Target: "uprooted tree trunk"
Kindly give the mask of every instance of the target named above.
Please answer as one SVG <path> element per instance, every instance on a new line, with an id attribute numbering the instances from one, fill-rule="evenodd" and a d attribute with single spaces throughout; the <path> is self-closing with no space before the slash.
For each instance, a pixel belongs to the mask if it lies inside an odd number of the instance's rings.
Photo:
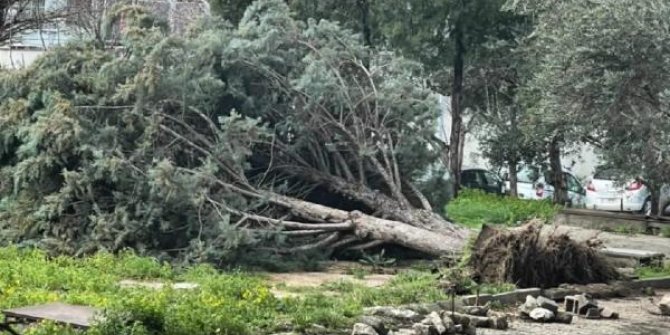
<path id="1" fill-rule="evenodd" d="M 592 243 L 573 241 L 567 234 L 547 233 L 542 232 L 543 222 L 532 222 L 521 227 L 509 230 L 497 229 L 485 226 L 475 242 L 471 261 L 475 272 L 488 282 L 512 282 L 521 287 L 554 287 L 564 283 L 580 284 L 599 283 L 606 283 L 619 277 L 615 268 L 601 255 L 597 251 Z"/>
<path id="2" fill-rule="evenodd" d="M 292 217 L 302 221 L 280 220 L 252 213 L 243 212 L 227 206 L 209 198 L 209 202 L 220 210 L 235 214 L 249 220 L 271 225 L 289 236 L 314 236 L 312 242 L 286 250 L 288 252 L 296 252 L 314 249 L 340 249 L 361 250 L 387 243 L 394 244 L 435 256 L 442 256 L 461 252 L 468 235 L 468 231 L 444 220 L 444 224 L 437 229 L 433 230 L 413 225 L 413 221 L 405 222 L 381 218 L 365 214 L 359 211 L 347 211 L 263 190 L 249 190 L 218 180 L 218 184 L 228 189 L 247 197 L 261 199 L 273 205 L 282 207 L 290 212 Z"/>

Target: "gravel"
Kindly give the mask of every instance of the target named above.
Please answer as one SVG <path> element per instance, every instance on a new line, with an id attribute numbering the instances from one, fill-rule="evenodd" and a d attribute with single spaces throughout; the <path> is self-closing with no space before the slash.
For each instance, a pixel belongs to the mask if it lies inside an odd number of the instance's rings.
<path id="1" fill-rule="evenodd" d="M 620 319 L 614 320 L 601 319 L 597 320 L 591 320 L 580 317 L 573 318 L 572 324 L 546 323 L 548 324 L 533 323 L 523 320 L 515 319 L 510 324 L 510 330 L 504 331 L 478 328 L 478 335 L 503 335 L 507 334 L 524 335 L 670 335 L 670 317 L 653 315 L 647 312 L 645 308 L 651 307 L 650 297 L 634 297 L 621 299 L 598 300 L 599 306 L 607 307 L 620 314 Z M 664 294 L 670 293 L 670 291 L 658 291 L 654 299 L 657 303 Z"/>

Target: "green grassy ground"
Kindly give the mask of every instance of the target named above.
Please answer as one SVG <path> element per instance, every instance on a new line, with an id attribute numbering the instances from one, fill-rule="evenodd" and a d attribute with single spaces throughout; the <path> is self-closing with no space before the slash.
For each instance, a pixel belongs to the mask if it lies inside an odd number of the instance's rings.
<path id="1" fill-rule="evenodd" d="M 458 198 L 450 202 L 445 208 L 447 216 L 455 222 L 464 226 L 474 228 L 479 228 L 484 224 L 495 224 L 514 225 L 534 218 L 538 218 L 544 220 L 551 220 L 560 208 L 548 201 L 544 201 L 524 200 L 510 197 L 488 194 L 475 190 L 465 190 L 460 194 Z"/>
<path id="2" fill-rule="evenodd" d="M 429 272 L 413 270 L 403 271 L 383 287 L 372 288 L 346 281 L 332 283 L 322 287 L 301 289 L 298 297 L 277 299 L 272 293 L 267 280 L 261 276 L 242 272 L 221 272 L 204 265 L 178 270 L 149 258 L 138 257 L 129 252 L 118 256 L 104 254 L 78 259 L 67 257 L 50 258 L 41 251 L 0 248 L 0 309 L 50 302 L 61 302 L 99 307 L 105 310 L 106 321 L 86 332 L 93 335 L 153 334 L 169 335 L 204 334 L 263 334 L 284 330 L 304 330 L 316 324 L 333 329 L 348 328 L 365 306 L 390 305 L 446 300 L 447 296 L 437 285 L 436 275 Z M 118 283 L 124 279 L 172 282 L 188 281 L 199 284 L 199 288 L 194 290 L 123 288 Z M 29 330 L 28 334 L 73 335 L 72 331 L 49 324 L 43 324 Z M 507 286 L 487 286 L 482 291 L 495 292 L 510 288 Z"/>

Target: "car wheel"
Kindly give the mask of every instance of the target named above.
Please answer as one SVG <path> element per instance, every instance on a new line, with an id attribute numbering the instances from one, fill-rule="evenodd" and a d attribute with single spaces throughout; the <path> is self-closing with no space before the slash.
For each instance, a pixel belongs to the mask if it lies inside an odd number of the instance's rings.
<path id="1" fill-rule="evenodd" d="M 670 216 L 670 203 L 667 203 L 663 208 L 663 210 L 661 214 L 663 216 Z"/>

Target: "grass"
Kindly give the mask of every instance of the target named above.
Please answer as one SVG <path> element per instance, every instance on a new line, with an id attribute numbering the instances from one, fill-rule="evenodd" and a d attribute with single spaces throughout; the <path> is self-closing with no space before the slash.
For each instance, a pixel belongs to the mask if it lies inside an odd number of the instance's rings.
<path id="1" fill-rule="evenodd" d="M 396 305 L 447 300 L 447 295 L 437 285 L 436 275 L 429 272 L 412 270 L 403 271 L 383 287 L 371 288 L 349 281 L 336 282 L 315 288 L 302 288 L 298 297 L 276 298 L 266 280 L 262 277 L 240 271 L 222 272 L 205 265 L 179 270 L 150 258 L 143 258 L 127 252 L 117 256 L 104 253 L 81 259 L 66 257 L 49 258 L 43 251 L 0 247 L 0 309 L 52 302 L 60 302 L 98 307 L 104 310 L 106 321 L 88 330 L 85 334 L 98 335 L 154 335 L 265 334 L 290 330 L 300 332 L 317 324 L 332 329 L 347 329 L 366 306 Z M 192 290 L 175 290 L 168 287 L 157 290 L 142 288 L 123 288 L 117 284 L 124 279 L 132 279 L 170 282 L 189 281 L 199 284 L 199 288 Z M 45 323 L 28 330 L 28 334 L 71 335 L 72 330 Z M 482 292 L 499 292 L 508 286 L 483 286 Z"/>
<path id="2" fill-rule="evenodd" d="M 670 277 L 670 265 L 666 265 L 664 266 L 652 266 L 640 267 L 635 270 L 635 274 L 639 276 L 641 279 L 650 278 L 666 277 Z"/>
<path id="3" fill-rule="evenodd" d="M 484 224 L 491 224 L 514 225 L 535 218 L 549 221 L 553 219 L 559 208 L 549 201 L 543 201 L 527 200 L 484 193 L 477 190 L 466 190 L 459 194 L 458 198 L 450 202 L 446 207 L 446 212 L 448 217 L 455 222 L 464 226 L 472 228 L 480 228 Z"/>
<path id="4" fill-rule="evenodd" d="M 670 238 L 670 227 L 668 226 L 661 228 L 661 236 L 668 238 Z"/>

